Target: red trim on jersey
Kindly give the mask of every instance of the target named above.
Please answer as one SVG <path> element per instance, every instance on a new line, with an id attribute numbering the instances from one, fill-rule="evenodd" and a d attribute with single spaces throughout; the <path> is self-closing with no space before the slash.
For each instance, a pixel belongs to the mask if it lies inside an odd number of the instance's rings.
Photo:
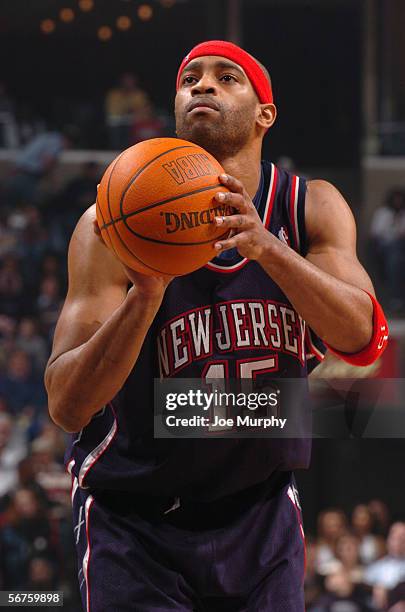
<path id="1" fill-rule="evenodd" d="M 278 171 L 277 167 L 273 164 L 273 170 L 274 174 L 272 178 L 272 185 L 269 205 L 263 223 L 267 230 L 269 229 L 271 218 L 275 200 L 275 196 L 277 187 L 278 179 Z"/>
<path id="2" fill-rule="evenodd" d="M 296 248 L 298 252 L 300 249 L 299 231 L 297 225 L 297 211 L 298 207 L 299 185 L 299 179 L 297 176 L 293 176 L 292 180 L 290 200 L 290 218 L 291 220 Z"/>

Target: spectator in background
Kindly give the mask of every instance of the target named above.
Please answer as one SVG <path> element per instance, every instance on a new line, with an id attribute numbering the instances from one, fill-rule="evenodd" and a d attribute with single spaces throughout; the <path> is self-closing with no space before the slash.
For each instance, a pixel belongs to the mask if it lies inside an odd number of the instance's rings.
<path id="1" fill-rule="evenodd" d="M 64 468 L 63 464 L 56 461 L 56 457 L 57 445 L 53 436 L 42 433 L 38 438 L 33 441 L 31 448 L 31 459 L 33 467 L 35 482 L 39 484 L 41 488 L 46 494 L 48 500 L 54 504 L 68 505 L 70 499 L 71 479 Z"/>
<path id="2" fill-rule="evenodd" d="M 0 271 L 0 292 L 1 314 L 18 317 L 23 309 L 24 301 L 24 282 L 18 258 L 11 254 L 9 254 L 2 259 Z"/>
<path id="3" fill-rule="evenodd" d="M 56 574 L 53 561 L 45 556 L 40 556 L 36 555 L 30 559 L 28 569 L 28 581 L 26 589 L 30 591 L 51 591 L 56 590 L 57 587 Z"/>
<path id="4" fill-rule="evenodd" d="M 100 181 L 101 175 L 101 171 L 98 164 L 92 160 L 82 165 L 77 175 L 66 183 L 61 192 L 57 195 L 56 199 L 58 203 L 53 209 L 56 213 L 60 210 L 67 212 L 74 212 L 76 221 L 81 214 L 87 209 L 90 203 L 95 201 L 97 190 L 97 185 Z"/>
<path id="5" fill-rule="evenodd" d="M 21 150 L 17 158 L 13 174 L 6 183 L 4 193 L 5 205 L 12 209 L 19 205 L 26 204 L 34 204 L 38 203 L 40 181 L 52 171 L 62 152 L 72 146 L 78 135 L 75 126 L 65 126 L 62 131 L 49 131 L 38 134 Z"/>
<path id="6" fill-rule="evenodd" d="M 6 397 L 11 411 L 14 415 L 18 416 L 23 413 L 32 416 L 37 415 L 41 409 L 45 410 L 46 404 L 46 398 L 42 375 L 36 375 L 34 374 L 30 359 L 26 352 L 21 350 L 16 350 L 11 353 L 8 362 L 6 372 L 0 375 L 0 394 Z"/>
<path id="7" fill-rule="evenodd" d="M 356 584 L 362 583 L 363 579 L 364 571 L 360 561 L 360 541 L 358 537 L 352 534 L 348 533 L 341 536 L 336 543 L 336 557 L 341 564 L 339 571 L 345 571 L 355 585 Z"/>
<path id="8" fill-rule="evenodd" d="M 131 129 L 138 115 L 149 102 L 147 95 L 139 86 L 137 77 L 130 73 L 126 73 L 121 76 L 117 87 L 110 90 L 107 94 L 105 104 L 106 122 L 109 132 L 110 146 L 116 150 L 121 150 L 127 148 L 131 144 Z"/>
<path id="9" fill-rule="evenodd" d="M 61 286 L 65 288 L 67 277 L 67 272 L 64 265 L 62 267 L 59 256 L 54 250 L 46 250 L 43 255 L 40 262 L 36 265 L 34 270 L 31 270 L 31 274 L 27 279 L 27 287 L 36 298 L 40 290 L 41 281 L 45 278 L 52 277 L 58 278 Z M 35 304 L 33 304 L 33 311 L 35 311 Z"/>
<path id="10" fill-rule="evenodd" d="M 46 336 L 47 340 L 51 341 L 55 326 L 58 318 L 62 303 L 60 292 L 60 282 L 58 276 L 45 276 L 41 281 L 39 294 L 37 300 L 37 310 L 42 330 Z"/>
<path id="11" fill-rule="evenodd" d="M 391 526 L 387 540 L 387 555 L 369 566 L 365 572 L 365 580 L 368 584 L 386 589 L 393 589 L 399 584 L 405 581 L 405 522 L 396 522 Z"/>
<path id="12" fill-rule="evenodd" d="M 24 588 L 28 581 L 30 560 L 34 555 L 43 554 L 54 556 L 55 551 L 51 539 L 51 531 L 47 509 L 37 492 L 29 488 L 19 488 L 14 493 L 8 513 L 8 519 L 0 534 L 5 556 L 5 576 L 8 589 L 17 589 Z"/>
<path id="13" fill-rule="evenodd" d="M 383 285 L 386 290 L 389 308 L 393 314 L 402 314 L 405 310 L 405 289 L 403 279 L 403 272 L 405 261 L 405 192 L 399 188 L 389 192 L 385 205 L 378 207 L 373 215 L 370 232 L 371 240 L 371 249 L 376 263 L 379 267 Z"/>
<path id="14" fill-rule="evenodd" d="M 325 575 L 337 570 L 340 565 L 336 558 L 335 553 L 336 544 L 339 538 L 347 532 L 347 520 L 345 515 L 340 509 L 330 509 L 320 513 L 318 520 L 318 538 L 317 569 L 320 574 Z"/>
<path id="15" fill-rule="evenodd" d="M 0 258 L 10 253 L 14 252 L 17 246 L 17 242 L 16 237 L 14 231 L 10 228 L 7 216 L 5 214 L 1 215 L 1 199 L 0 200 Z M 1 198 L 1 192 L 0 197 Z"/>
<path id="16" fill-rule="evenodd" d="M 389 510 L 387 506 L 383 501 L 378 499 L 374 499 L 368 503 L 368 507 L 372 516 L 374 527 L 373 532 L 377 535 L 386 537 L 387 535 L 390 522 L 390 515 Z"/>
<path id="17" fill-rule="evenodd" d="M 19 463 L 25 456 L 27 451 L 25 441 L 21 431 L 17 427 L 13 427 L 13 419 L 7 414 L 0 412 L 0 499 L 15 489 L 18 483 L 18 467 Z"/>
<path id="18" fill-rule="evenodd" d="M 35 372 L 40 375 L 42 374 L 49 355 L 48 347 L 43 337 L 39 334 L 38 321 L 32 317 L 25 317 L 19 323 L 17 335 L 15 343 L 17 349 L 20 349 L 26 353 L 30 357 Z"/>
<path id="19" fill-rule="evenodd" d="M 165 126 L 163 122 L 155 113 L 154 109 L 150 103 L 146 103 L 136 114 L 132 129 L 131 143 L 135 144 L 142 141 L 163 136 L 165 131 Z"/>
<path id="20" fill-rule="evenodd" d="M 38 208 L 30 205 L 22 207 L 17 207 L 7 215 L 7 228 L 9 233 L 13 238 L 14 245 L 5 256 L 5 260 L 9 257 L 18 258 L 19 273 L 22 274 L 24 282 L 24 299 L 22 300 L 23 308 L 21 314 L 29 314 L 31 311 L 32 296 L 26 293 L 32 289 L 31 285 L 35 280 L 36 272 L 45 253 L 48 248 L 48 233 L 43 221 L 42 215 Z M 18 316 L 18 312 L 14 313 Z"/>
<path id="21" fill-rule="evenodd" d="M 0 81 L 0 147 L 9 148 L 16 148 L 18 145 L 18 131 L 15 116 L 15 106 L 13 101 L 7 92 L 6 84 Z"/>
<path id="22" fill-rule="evenodd" d="M 30 264 L 30 269 L 32 272 L 32 265 L 38 265 L 46 250 L 48 245 L 48 234 L 44 225 L 42 215 L 38 207 L 31 205 L 27 205 L 20 211 L 24 216 L 24 226 L 22 227 L 21 240 L 18 251 L 22 258 Z"/>
<path id="23" fill-rule="evenodd" d="M 16 319 L 10 316 L 2 315 L 0 313 L 0 373 L 6 369 L 11 352 L 13 351 L 15 347 L 14 340 L 15 332 L 17 325 Z"/>
<path id="24" fill-rule="evenodd" d="M 362 585 L 353 584 L 348 573 L 344 570 L 340 570 L 326 578 L 325 582 L 326 594 L 322 596 L 315 606 L 311 608 L 311 612 L 372 612 L 376 610 L 371 601 L 369 590 Z"/>
<path id="25" fill-rule="evenodd" d="M 365 566 L 371 563 L 381 556 L 385 551 L 383 537 L 372 534 L 373 528 L 373 518 L 369 508 L 364 504 L 358 504 L 354 509 L 352 514 L 351 521 L 353 531 L 358 537 L 360 541 L 360 557 L 361 561 Z"/>
<path id="26" fill-rule="evenodd" d="M 97 192 L 97 185 L 100 181 L 101 176 L 101 172 L 97 163 L 92 161 L 84 163 L 79 171 L 78 175 L 69 180 L 59 193 L 54 196 L 48 204 L 46 213 L 50 227 L 50 241 L 54 249 L 59 253 L 65 255 L 71 235 L 80 217 L 88 207 L 90 203 L 95 201 Z"/>

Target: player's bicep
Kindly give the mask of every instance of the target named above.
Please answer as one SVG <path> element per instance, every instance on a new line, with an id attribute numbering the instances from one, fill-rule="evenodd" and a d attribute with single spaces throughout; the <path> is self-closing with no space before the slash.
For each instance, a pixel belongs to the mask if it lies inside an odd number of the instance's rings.
<path id="1" fill-rule="evenodd" d="M 338 279 L 370 292 L 375 293 L 370 278 L 358 259 L 356 249 L 356 226 L 354 218 L 349 206 L 340 193 L 330 184 L 323 181 L 310 181 L 308 185 L 305 210 L 305 219 L 309 245 L 306 257 L 311 263 Z"/>
<path id="2" fill-rule="evenodd" d="M 73 234 L 69 248 L 68 261 L 69 283 L 68 293 L 55 330 L 53 349 L 49 364 L 53 362 L 59 356 L 67 351 L 77 347 L 89 340 L 120 305 L 126 297 L 128 280 L 121 265 L 111 252 L 102 244 L 101 239 L 94 234 L 93 229 L 94 211 L 90 208 L 81 219 Z"/>

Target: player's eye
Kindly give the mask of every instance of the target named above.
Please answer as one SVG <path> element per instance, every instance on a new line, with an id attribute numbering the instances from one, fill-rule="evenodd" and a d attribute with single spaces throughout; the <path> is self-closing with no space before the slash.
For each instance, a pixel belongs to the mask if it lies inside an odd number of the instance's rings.
<path id="1" fill-rule="evenodd" d="M 232 75 L 228 74 L 226 74 L 222 76 L 221 79 L 222 80 L 226 82 L 228 82 L 235 81 L 236 83 L 236 78 Z"/>
<path id="2" fill-rule="evenodd" d="M 185 76 L 183 80 L 183 84 L 187 84 L 188 85 L 193 84 L 194 81 L 197 81 L 196 77 L 192 76 Z"/>

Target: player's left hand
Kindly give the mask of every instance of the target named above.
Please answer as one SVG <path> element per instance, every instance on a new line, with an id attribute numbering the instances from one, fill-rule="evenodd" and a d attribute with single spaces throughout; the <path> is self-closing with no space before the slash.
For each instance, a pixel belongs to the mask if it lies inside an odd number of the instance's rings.
<path id="1" fill-rule="evenodd" d="M 240 180 L 228 175 L 224 174 L 219 177 L 222 184 L 230 190 L 229 193 L 217 193 L 215 197 L 216 201 L 222 204 L 229 205 L 235 209 L 238 214 L 215 218 L 216 225 L 224 228 L 232 230 L 231 236 L 226 240 L 222 240 L 214 245 L 218 252 L 222 252 L 236 247 L 240 255 L 252 260 L 260 260 L 271 240 L 272 236 L 269 231 L 265 228 L 259 216 L 255 206 Z"/>

